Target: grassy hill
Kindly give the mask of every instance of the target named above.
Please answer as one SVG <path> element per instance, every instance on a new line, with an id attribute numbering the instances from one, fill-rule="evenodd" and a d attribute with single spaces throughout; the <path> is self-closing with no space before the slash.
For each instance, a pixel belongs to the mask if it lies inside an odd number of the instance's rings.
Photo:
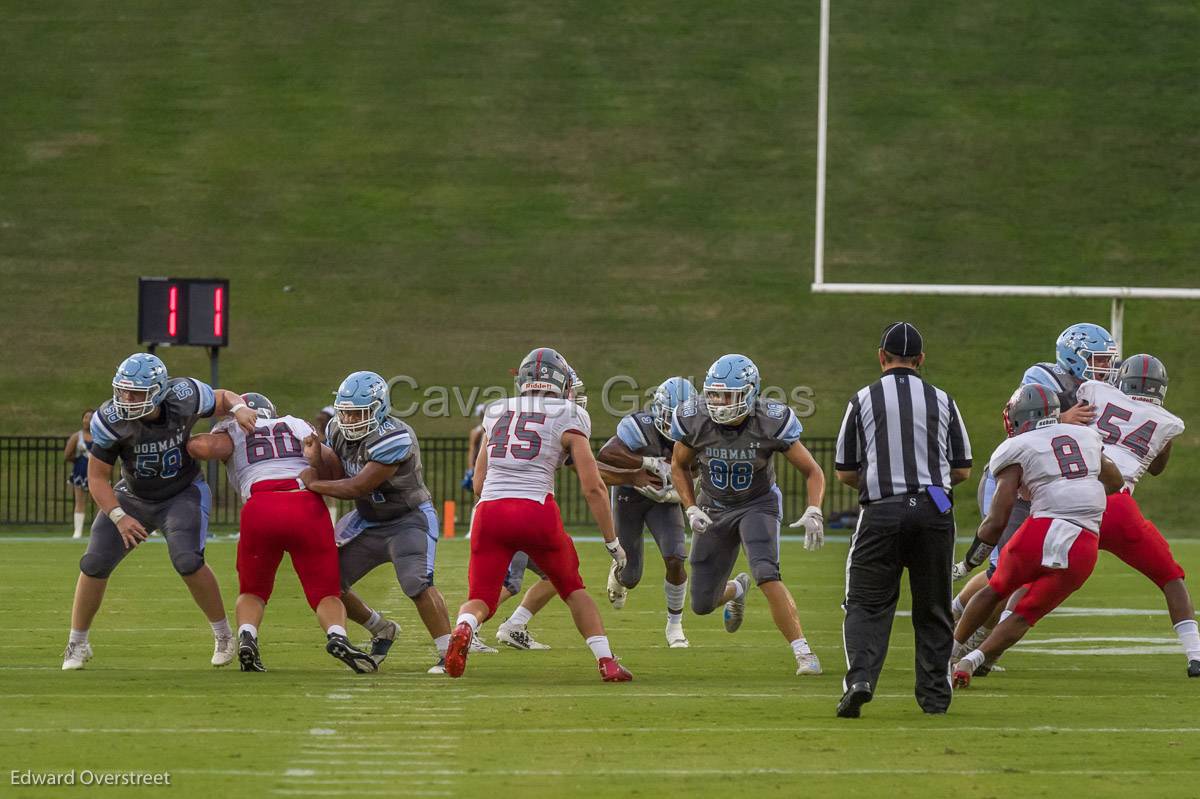
<path id="1" fill-rule="evenodd" d="M 647 386 L 672 373 L 700 374 L 717 354 L 736 349 L 755 357 L 770 384 L 812 386 L 817 410 L 805 423 L 813 434 L 833 433 L 848 393 L 871 378 L 879 329 L 902 316 L 926 332 L 929 377 L 957 395 L 982 458 L 1001 434 L 998 410 L 1027 364 L 1051 357 L 1053 338 L 1070 321 L 1108 319 L 1107 301 L 820 297 L 810 296 L 817 56 L 817 3 L 619 2 L 361 2 L 343 10 L 316 3 L 10 3 L 0 33 L 0 328 L 9 352 L 0 362 L 0 433 L 70 431 L 81 406 L 103 400 L 114 364 L 136 347 L 134 285 L 139 273 L 232 277 L 232 345 L 223 357 L 223 384 L 266 391 L 286 408 L 308 415 L 353 368 L 412 375 L 423 385 L 504 386 L 519 357 L 535 343 L 552 343 L 567 353 L 595 392 L 609 375 L 628 374 Z M 1197 146 L 1200 11 L 1194 3 L 1005 2 L 838 2 L 833 13 L 828 253 L 829 279 L 1173 285 L 1196 285 L 1200 236 L 1200 174 Z M 1200 304 L 1140 301 L 1129 304 L 1126 350 L 1158 353 L 1172 372 L 1171 407 L 1186 418 L 1200 418 L 1200 370 L 1190 356 L 1200 325 Z M 1184 498 L 1200 462 L 1200 438 L 1188 432 L 1167 475 L 1139 492 L 1166 527 L 1192 524 Z M 207 374 L 201 351 L 166 351 L 173 372 Z M 421 432 L 452 435 L 466 428 L 462 418 L 414 419 Z M 616 423 L 596 412 L 598 432 Z"/>

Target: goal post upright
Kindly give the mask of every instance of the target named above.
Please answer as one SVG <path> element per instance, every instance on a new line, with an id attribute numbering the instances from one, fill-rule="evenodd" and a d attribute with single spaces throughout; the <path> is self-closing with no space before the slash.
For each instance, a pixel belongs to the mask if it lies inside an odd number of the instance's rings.
<path id="1" fill-rule="evenodd" d="M 1046 285 L 861 283 L 856 282 L 826 283 L 824 266 L 827 169 L 828 99 L 831 0 L 820 0 L 817 151 L 813 281 L 810 290 L 815 294 L 848 294 L 1068 298 L 1106 298 L 1111 300 L 1110 331 L 1122 352 L 1125 302 L 1129 299 L 1159 299 L 1200 300 L 1200 288 L 1175 288 L 1100 286 L 1058 286 Z"/>

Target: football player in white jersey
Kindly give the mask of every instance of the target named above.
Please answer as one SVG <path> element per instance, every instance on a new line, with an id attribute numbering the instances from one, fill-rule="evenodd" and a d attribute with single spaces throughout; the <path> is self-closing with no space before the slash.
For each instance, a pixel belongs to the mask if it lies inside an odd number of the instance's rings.
<path id="1" fill-rule="evenodd" d="M 1005 554 L 988 583 L 970 599 L 955 630 L 954 688 L 967 688 L 976 669 L 997 658 L 1086 581 L 1095 566 L 1106 495 L 1119 491 L 1124 482 L 1117 467 L 1103 455 L 1100 437 L 1092 428 L 1059 423 L 1059 396 L 1042 385 L 1032 384 L 1020 387 L 1005 406 L 1004 419 L 1009 438 L 993 452 L 988 466 L 997 483 L 989 512 L 981 524 L 964 563 L 973 569 L 987 557 L 1004 529 L 1020 488 L 1026 488 L 1031 498 L 1030 516 L 1007 543 Z M 1013 609 L 976 648 L 967 653 L 965 642 L 1016 590 L 1025 586 L 1027 590 Z"/>
<path id="2" fill-rule="evenodd" d="M 320 497 L 306 489 L 298 476 L 310 466 L 304 456 L 302 442 L 314 432 L 309 423 L 292 416 L 279 417 L 270 400 L 260 393 L 247 393 L 241 399 L 258 414 L 253 432 L 249 435 L 229 419 L 219 424 L 212 433 L 195 435 L 187 443 L 192 458 L 224 460 L 229 479 L 245 503 L 241 512 L 237 558 L 239 593 L 236 605 L 238 627 L 238 655 L 242 671 L 265 672 L 261 659 L 257 636 L 284 552 L 289 554 L 307 600 L 326 634 L 326 651 L 356 672 L 374 672 L 377 666 L 368 653 L 353 646 L 346 636 L 346 610 L 340 598 L 339 564 L 332 523 Z"/>
<path id="3" fill-rule="evenodd" d="M 1163 407 L 1168 381 L 1164 365 L 1152 355 L 1138 354 L 1125 360 L 1118 371 L 1115 387 L 1106 382 L 1087 381 L 1078 390 L 1079 398 L 1096 407 L 1098 415 L 1091 426 L 1102 436 L 1105 454 L 1120 468 L 1125 484 L 1123 490 L 1108 497 L 1100 533 L 1099 548 L 1110 552 L 1151 580 L 1163 592 L 1172 623 L 1187 656 L 1189 677 L 1200 677 L 1200 639 L 1191 598 L 1184 582 L 1184 571 L 1172 554 L 1169 546 L 1157 528 L 1143 516 L 1132 493 L 1143 474 L 1159 475 L 1166 467 L 1170 456 L 1172 440 L 1185 431 L 1184 422 Z"/>
<path id="4" fill-rule="evenodd" d="M 633 677 L 613 656 L 596 603 L 585 590 L 574 545 L 565 531 L 553 493 L 555 472 L 570 456 L 587 501 L 613 559 L 624 565 L 625 555 L 615 536 L 607 491 L 590 447 L 591 421 L 585 409 L 569 399 L 573 370 L 557 351 L 539 347 L 526 355 L 517 372 L 518 396 L 490 405 L 485 415 L 485 437 L 475 467 L 474 486 L 480 498 L 473 515 L 469 572 L 469 599 L 461 607 L 446 656 L 446 673 L 455 678 L 463 675 L 470 643 L 479 625 L 495 612 L 510 563 L 517 552 L 525 552 L 539 565 L 570 609 L 576 625 L 595 657 L 604 682 L 625 682 Z"/>

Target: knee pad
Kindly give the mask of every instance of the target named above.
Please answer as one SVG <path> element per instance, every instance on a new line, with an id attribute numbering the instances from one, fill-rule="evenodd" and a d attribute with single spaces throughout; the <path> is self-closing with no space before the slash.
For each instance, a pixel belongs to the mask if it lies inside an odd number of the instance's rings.
<path id="1" fill-rule="evenodd" d="M 115 564 L 106 562 L 106 559 L 97 553 L 87 552 L 82 557 L 79 564 L 80 571 L 85 575 L 97 579 L 107 579 L 115 568 Z"/>
<path id="2" fill-rule="evenodd" d="M 204 566 L 205 562 L 203 552 L 179 552 L 171 555 L 172 565 L 180 576 L 189 576 L 197 571 Z"/>

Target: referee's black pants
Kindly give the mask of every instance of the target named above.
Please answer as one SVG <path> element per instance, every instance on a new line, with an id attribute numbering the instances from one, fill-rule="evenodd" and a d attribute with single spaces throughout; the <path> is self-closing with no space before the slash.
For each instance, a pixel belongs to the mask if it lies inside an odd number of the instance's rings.
<path id="1" fill-rule="evenodd" d="M 951 567 L 954 553 L 955 530 L 952 511 L 941 513 L 925 493 L 889 498 L 863 507 L 847 561 L 847 581 L 843 635 L 848 666 L 845 687 L 865 680 L 875 692 L 887 652 L 903 569 L 908 568 L 915 640 L 915 692 L 918 703 L 926 712 L 944 712 L 950 704 L 952 693 L 948 670 L 953 644 Z"/>

